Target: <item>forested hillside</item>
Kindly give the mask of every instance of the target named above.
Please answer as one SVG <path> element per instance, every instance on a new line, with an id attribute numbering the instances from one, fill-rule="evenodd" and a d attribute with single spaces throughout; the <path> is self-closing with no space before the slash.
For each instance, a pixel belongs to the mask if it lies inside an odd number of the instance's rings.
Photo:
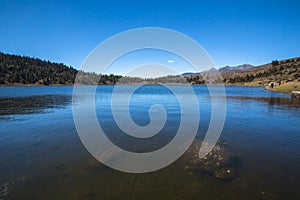
<path id="1" fill-rule="evenodd" d="M 48 85 L 55 85 L 59 84 L 64 85 L 68 85 L 73 84 L 76 76 L 79 71 L 69 66 L 67 66 L 61 63 L 56 63 L 35 58 L 31 58 L 26 56 L 20 56 L 0 53 L 0 84 L 10 85 L 19 84 L 25 84 Z M 86 78 L 87 82 L 81 81 L 87 84 L 89 83 L 89 80 L 96 79 L 100 80 L 98 84 L 115 84 L 122 76 L 108 75 L 98 75 L 94 73 L 81 72 Z"/>
<path id="2" fill-rule="evenodd" d="M 0 84 L 11 84 L 15 83 L 26 84 L 42 84 L 46 85 L 55 84 L 72 84 L 78 71 L 78 70 L 67 66 L 63 64 L 55 63 L 49 61 L 45 61 L 40 59 L 23 56 L 19 56 L 1 53 L 0 54 Z"/>

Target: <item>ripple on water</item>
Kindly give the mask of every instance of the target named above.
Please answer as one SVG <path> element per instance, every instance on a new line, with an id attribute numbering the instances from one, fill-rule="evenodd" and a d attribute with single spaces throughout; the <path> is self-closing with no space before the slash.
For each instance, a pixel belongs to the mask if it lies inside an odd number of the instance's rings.
<path id="1" fill-rule="evenodd" d="M 9 121 L 19 121 L 21 120 L 19 115 L 37 114 L 49 112 L 51 110 L 49 109 L 54 109 L 63 108 L 69 104 L 71 100 L 71 96 L 63 95 L 46 95 L 42 96 L 37 96 L 15 97 L 8 97 L 0 98 L 0 120 Z"/>
<path id="2" fill-rule="evenodd" d="M 18 187 L 27 182 L 30 178 L 27 176 L 21 176 L 23 177 L 18 177 L 12 180 L 1 185 L 0 186 L 0 200 L 4 200 L 9 193 L 14 190 L 14 188 Z"/>

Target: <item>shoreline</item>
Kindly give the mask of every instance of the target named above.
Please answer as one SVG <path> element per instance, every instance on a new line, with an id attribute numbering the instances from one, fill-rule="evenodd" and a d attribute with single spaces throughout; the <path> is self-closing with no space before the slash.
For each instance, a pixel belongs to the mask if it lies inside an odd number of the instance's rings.
<path id="1" fill-rule="evenodd" d="M 131 84 L 115 84 L 99 85 L 96 86 L 111 86 L 118 85 L 122 86 L 131 85 L 172 85 L 177 86 L 175 85 L 182 86 L 186 85 L 195 86 L 206 86 L 206 84 L 190 84 L 166 83 L 133 83 Z M 14 87 L 18 86 L 23 87 L 37 87 L 44 86 L 46 87 L 51 86 L 74 86 L 74 84 L 53 84 L 49 85 L 39 84 L 0 84 L 0 87 Z M 230 86 L 249 87 L 265 87 L 262 85 L 256 85 L 258 84 L 252 85 L 234 84 L 223 84 L 223 86 Z M 211 84 L 213 85 L 208 85 L 211 86 L 222 86 L 222 84 Z M 78 86 L 91 86 L 89 85 L 75 85 Z M 93 84 L 92 86 L 94 86 Z"/>
<path id="2" fill-rule="evenodd" d="M 292 81 L 294 82 L 289 82 L 281 84 L 280 87 L 277 83 L 274 87 L 275 88 L 271 88 L 267 85 L 264 85 L 266 90 L 274 92 L 278 92 L 290 94 L 290 95 L 295 91 L 300 91 L 300 82 L 298 81 Z"/>
<path id="3" fill-rule="evenodd" d="M 298 83 L 290 82 L 290 83 L 282 84 L 281 86 L 275 85 L 274 88 L 271 88 L 267 85 L 253 83 L 229 84 L 223 84 L 223 86 L 229 86 L 248 87 L 262 87 L 267 90 L 269 91 L 276 92 L 280 92 L 285 93 L 292 94 L 292 91 L 300 91 L 300 82 L 296 87 L 292 87 Z M 21 84 L 17 83 L 15 84 L 0 84 L 0 87 L 37 87 L 66 86 L 74 86 L 74 84 L 53 84 L 49 85 L 39 84 Z M 119 85 L 123 86 L 130 85 L 172 85 L 177 86 L 175 85 L 182 86 L 186 85 L 197 86 L 206 86 L 206 84 L 192 84 L 164 83 L 134 83 L 130 84 L 117 84 L 97 85 L 100 86 L 110 86 Z M 214 85 L 209 85 L 212 86 L 222 86 L 222 84 L 212 84 Z M 90 86 L 88 85 L 75 85 L 78 86 Z"/>

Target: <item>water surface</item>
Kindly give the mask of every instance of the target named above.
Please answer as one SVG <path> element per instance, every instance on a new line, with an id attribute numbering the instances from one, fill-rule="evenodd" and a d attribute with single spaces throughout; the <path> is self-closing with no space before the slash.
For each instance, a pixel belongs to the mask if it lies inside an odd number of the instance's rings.
<path id="1" fill-rule="evenodd" d="M 233 156 L 238 157 L 237 176 L 232 179 L 223 181 L 196 170 L 187 170 L 185 157 L 191 155 L 187 153 L 183 157 L 164 169 L 154 172 L 143 174 L 132 174 L 119 172 L 109 168 L 95 160 L 87 151 L 82 144 L 77 134 L 72 115 L 72 87 L 51 87 L 0 87 L 0 199 L 197 199 L 299 199 L 300 173 L 299 169 L 300 163 L 300 104 L 290 99 L 289 95 L 267 91 L 260 87 L 226 87 L 227 99 L 227 116 L 221 138 L 226 141 L 223 145 Z M 152 104 L 162 104 L 167 112 L 167 121 L 164 128 L 155 136 L 146 140 L 130 138 L 118 128 L 113 119 L 111 108 L 111 94 L 114 86 L 102 86 L 97 89 L 96 102 L 96 111 L 99 122 L 109 137 L 114 143 L 127 150 L 138 152 L 149 152 L 160 148 L 169 142 L 174 136 L 179 125 L 180 115 L 180 108 L 177 100 L 171 92 L 162 86 L 144 86 L 135 92 L 130 102 L 130 110 L 133 120 L 140 125 L 147 125 L 150 121 L 148 110 Z M 196 141 L 201 141 L 206 133 L 210 118 L 210 99 L 206 86 L 193 86 L 197 95 L 200 109 L 200 123 Z M 179 87 L 183 95 L 187 86 L 171 86 Z"/>

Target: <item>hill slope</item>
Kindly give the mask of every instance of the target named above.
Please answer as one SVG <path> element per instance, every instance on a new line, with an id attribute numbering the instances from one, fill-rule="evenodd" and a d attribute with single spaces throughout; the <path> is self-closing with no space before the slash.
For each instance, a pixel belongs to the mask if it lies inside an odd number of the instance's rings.
<path id="1" fill-rule="evenodd" d="M 195 73 L 191 74 L 186 74 L 185 76 L 189 81 L 190 83 L 195 84 L 203 83 L 203 76 L 206 74 L 213 74 L 218 72 L 222 75 L 224 84 L 235 85 L 264 85 L 270 83 L 271 81 L 279 83 L 295 82 L 296 85 L 300 80 L 300 58 L 292 58 L 288 59 L 279 61 L 275 60 L 270 63 L 259 66 L 254 66 L 246 64 L 234 67 L 224 67 L 217 70 L 214 68 L 204 72 Z"/>
<path id="2" fill-rule="evenodd" d="M 0 84 L 5 85 L 28 85 L 26 84 L 35 85 L 68 85 L 73 84 L 76 76 L 79 71 L 69 66 L 67 66 L 61 63 L 56 63 L 35 58 L 31 58 L 26 56 L 21 56 L 6 54 L 0 52 Z M 122 76 L 106 75 L 99 75 L 92 73 L 81 72 L 85 79 L 86 79 L 85 84 L 89 84 L 90 80 L 100 79 L 99 84 L 114 84 Z"/>
<path id="3" fill-rule="evenodd" d="M 222 75 L 224 79 L 224 83 L 241 83 L 254 82 L 260 84 L 262 84 L 267 83 L 272 81 L 285 82 L 289 82 L 297 80 L 300 78 L 300 58 L 290 58 L 292 59 L 288 59 L 279 61 L 275 60 L 270 63 L 263 65 L 251 68 L 241 72 L 233 72 L 235 73 L 228 72 L 222 73 Z"/>

